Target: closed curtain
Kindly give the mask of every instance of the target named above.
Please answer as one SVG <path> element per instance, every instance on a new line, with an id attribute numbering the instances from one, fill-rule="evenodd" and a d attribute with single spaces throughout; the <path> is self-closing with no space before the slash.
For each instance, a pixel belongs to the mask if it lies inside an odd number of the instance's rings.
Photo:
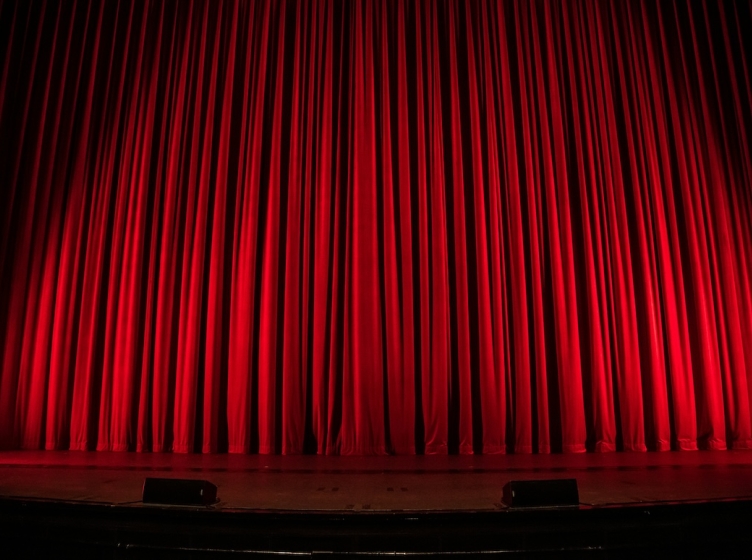
<path id="1" fill-rule="evenodd" d="M 366 454 L 552 452 L 751 447 L 752 353 L 752 6 L 747 0 L 409 1 L 0 0 L 0 448 L 201 452 Z"/>

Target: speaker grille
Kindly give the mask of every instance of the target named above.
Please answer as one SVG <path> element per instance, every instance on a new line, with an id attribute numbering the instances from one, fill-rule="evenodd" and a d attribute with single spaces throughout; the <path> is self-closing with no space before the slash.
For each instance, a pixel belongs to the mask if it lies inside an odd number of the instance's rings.
<path id="1" fill-rule="evenodd" d="M 538 507 L 571 506 L 579 505 L 579 499 L 578 488 L 576 479 L 556 479 L 552 480 L 509 481 L 503 488 L 502 502 L 509 507 Z"/>
<path id="2" fill-rule="evenodd" d="M 205 480 L 157 478 L 146 478 L 143 487 L 143 503 L 171 505 L 209 505 L 215 503 L 217 498 L 217 486 Z"/>

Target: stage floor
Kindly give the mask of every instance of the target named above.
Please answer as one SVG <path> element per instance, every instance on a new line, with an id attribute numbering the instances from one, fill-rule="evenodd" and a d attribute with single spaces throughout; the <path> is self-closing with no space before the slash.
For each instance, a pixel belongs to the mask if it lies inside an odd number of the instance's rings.
<path id="1" fill-rule="evenodd" d="M 295 512 L 455 512 L 504 510 L 500 501 L 502 486 L 509 480 L 576 478 L 582 507 L 645 505 L 653 503 L 752 499 L 752 451 L 718 451 L 545 455 L 352 457 L 171 454 L 39 451 L 39 452 L 0 452 L 0 496 L 5 498 L 78 502 L 149 508 L 140 503 L 144 477 L 203 478 L 218 486 L 219 501 L 213 509 Z"/>

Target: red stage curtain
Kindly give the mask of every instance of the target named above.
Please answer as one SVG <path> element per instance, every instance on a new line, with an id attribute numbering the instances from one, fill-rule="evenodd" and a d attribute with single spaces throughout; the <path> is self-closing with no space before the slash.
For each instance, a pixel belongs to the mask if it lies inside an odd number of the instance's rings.
<path id="1" fill-rule="evenodd" d="M 5 448 L 352 454 L 585 451 L 750 447 L 752 383 L 752 9 L 749 1 L 298 1 L 0 0 L 0 330 L 0 445 Z"/>

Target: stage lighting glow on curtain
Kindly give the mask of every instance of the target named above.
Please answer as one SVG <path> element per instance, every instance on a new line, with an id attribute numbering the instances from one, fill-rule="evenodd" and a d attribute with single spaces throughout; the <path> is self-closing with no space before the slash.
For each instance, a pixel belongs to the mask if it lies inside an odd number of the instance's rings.
<path id="1" fill-rule="evenodd" d="M 752 386 L 752 111 L 752 9 L 749 1 L 274 1 L 0 1 L 0 289 L 0 446 L 7 448 L 372 454 L 585 451 L 749 447 Z"/>

